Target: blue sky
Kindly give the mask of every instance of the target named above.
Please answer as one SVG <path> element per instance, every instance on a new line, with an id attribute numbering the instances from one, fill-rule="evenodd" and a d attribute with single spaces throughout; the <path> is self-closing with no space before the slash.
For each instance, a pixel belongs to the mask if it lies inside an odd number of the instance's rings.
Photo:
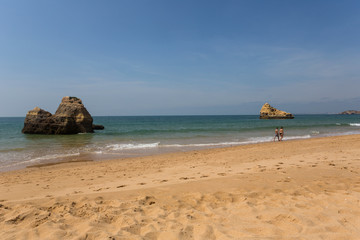
<path id="1" fill-rule="evenodd" d="M 78 96 L 92 115 L 165 115 L 188 114 L 258 114 L 263 103 L 268 102 L 278 108 L 294 113 L 335 113 L 350 109 L 360 109 L 360 2 L 321 0 L 306 1 L 230 0 L 215 1 L 211 0 L 158 0 L 75 1 L 35 0 L 0 0 L 0 116 L 25 116 L 27 111 L 37 106 L 54 113 L 63 96 Z"/>

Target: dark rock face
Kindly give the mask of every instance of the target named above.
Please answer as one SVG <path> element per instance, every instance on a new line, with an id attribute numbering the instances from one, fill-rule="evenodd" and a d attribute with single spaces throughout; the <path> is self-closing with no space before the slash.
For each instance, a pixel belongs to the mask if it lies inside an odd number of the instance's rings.
<path id="1" fill-rule="evenodd" d="M 360 113 L 360 111 L 354 110 L 347 110 L 349 111 L 345 111 L 341 113 L 338 114 L 347 115 L 359 115 Z"/>
<path id="2" fill-rule="evenodd" d="M 50 113 L 37 107 L 27 113 L 24 123 L 24 127 L 22 132 L 26 134 L 66 134 L 89 133 L 93 133 L 93 120 L 91 116 L 84 106 L 79 98 L 73 97 L 64 97 L 55 114 L 53 115 Z"/>

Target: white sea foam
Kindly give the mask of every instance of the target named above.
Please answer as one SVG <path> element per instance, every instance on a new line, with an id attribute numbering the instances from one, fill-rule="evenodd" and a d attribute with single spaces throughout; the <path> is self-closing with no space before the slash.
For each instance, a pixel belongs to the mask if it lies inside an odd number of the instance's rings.
<path id="1" fill-rule="evenodd" d="M 273 141 L 274 138 L 272 137 L 256 137 L 252 138 L 249 138 L 249 140 L 243 143 L 248 144 L 252 144 L 265 142 L 269 142 Z M 309 135 L 303 135 L 301 136 L 286 136 L 282 139 L 284 140 L 288 140 L 303 139 L 307 139 L 312 137 Z"/>
<path id="2" fill-rule="evenodd" d="M 47 155 L 31 159 L 26 162 L 35 162 L 43 160 L 48 160 L 62 158 L 75 156 L 79 156 L 81 154 L 79 153 L 71 153 L 67 154 L 59 154 Z"/>
<path id="3" fill-rule="evenodd" d="M 243 144 L 243 142 L 221 142 L 217 143 L 207 143 L 189 144 L 177 144 L 161 145 L 161 147 L 206 147 L 217 146 L 221 146 L 238 145 Z"/>
<path id="4" fill-rule="evenodd" d="M 155 142 L 157 143 L 138 144 L 113 144 L 106 146 L 106 149 L 112 151 L 127 150 L 142 149 L 155 148 L 159 146 L 159 142 Z"/>
<path id="5" fill-rule="evenodd" d="M 351 123 L 348 125 L 353 126 L 360 127 L 360 123 Z"/>
<path id="6" fill-rule="evenodd" d="M 266 136 L 268 137 L 254 137 L 247 139 L 249 140 L 244 143 L 248 144 L 257 143 L 268 142 L 273 141 L 273 137 Z"/>
<path id="7" fill-rule="evenodd" d="M 349 135 L 360 134 L 360 131 L 358 130 L 356 131 L 349 131 L 345 132 L 331 133 L 324 134 L 322 135 L 326 137 L 335 136 L 342 136 Z"/>
<path id="8" fill-rule="evenodd" d="M 176 144 L 162 145 L 159 146 L 163 147 L 180 147 L 178 148 L 187 147 L 213 147 L 220 146 L 218 147 L 225 146 L 233 146 L 240 145 L 253 144 L 273 141 L 273 137 L 253 137 L 255 138 L 250 138 L 244 141 L 230 142 L 209 143 L 187 144 Z M 294 136 L 284 137 L 284 140 L 305 139 L 310 138 L 312 137 L 309 135 L 305 135 L 301 136 Z"/>
<path id="9" fill-rule="evenodd" d="M 296 136 L 284 137 L 285 140 L 289 140 L 302 139 L 307 139 L 312 137 L 309 135 L 304 135 L 302 136 Z"/>

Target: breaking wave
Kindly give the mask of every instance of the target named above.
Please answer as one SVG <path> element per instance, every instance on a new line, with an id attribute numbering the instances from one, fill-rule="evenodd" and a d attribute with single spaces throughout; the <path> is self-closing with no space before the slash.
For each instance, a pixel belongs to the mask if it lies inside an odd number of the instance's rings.
<path id="1" fill-rule="evenodd" d="M 155 148 L 159 146 L 160 143 L 158 142 L 154 143 L 140 144 L 130 144 L 132 143 L 126 144 L 113 144 L 105 146 L 106 150 L 115 151 L 124 150 L 141 149 Z"/>

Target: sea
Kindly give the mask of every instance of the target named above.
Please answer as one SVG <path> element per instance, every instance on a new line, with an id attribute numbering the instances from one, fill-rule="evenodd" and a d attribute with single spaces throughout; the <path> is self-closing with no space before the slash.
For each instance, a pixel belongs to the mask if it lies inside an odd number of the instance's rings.
<path id="1" fill-rule="evenodd" d="M 284 141 L 329 136 L 360 134 L 360 115 L 296 115 L 295 119 L 273 120 L 261 120 L 258 115 L 236 115 L 232 116 L 106 116 L 93 117 L 94 123 L 104 125 L 105 129 L 91 133 L 71 135 L 30 135 L 21 133 L 24 122 L 24 117 L 0 117 L 0 172 L 24 168 L 29 166 L 58 163 L 64 161 L 98 161 L 110 159 L 120 159 L 141 156 L 173 152 L 177 152 L 251 144 L 273 141 L 275 128 L 283 126 L 285 132 Z"/>

